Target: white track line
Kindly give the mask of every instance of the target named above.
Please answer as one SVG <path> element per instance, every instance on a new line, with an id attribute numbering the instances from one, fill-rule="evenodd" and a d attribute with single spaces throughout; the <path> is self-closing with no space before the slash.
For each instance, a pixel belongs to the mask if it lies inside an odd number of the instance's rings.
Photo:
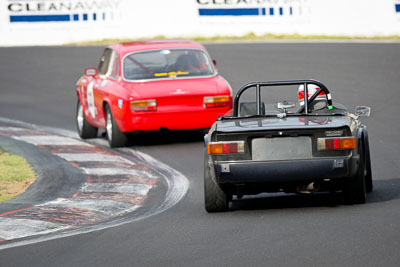
<path id="1" fill-rule="evenodd" d="M 120 183 L 85 183 L 81 189 L 81 192 L 100 192 L 104 193 L 108 192 L 119 193 L 129 193 L 141 195 L 147 195 L 147 194 L 152 187 L 148 185 L 144 184 L 121 183 Z"/>
<path id="2" fill-rule="evenodd" d="M 62 198 L 57 199 L 38 206 L 61 207 L 66 207 L 84 209 L 91 210 L 107 214 L 110 216 L 116 216 L 136 210 L 138 206 L 121 202 L 111 201 L 113 200 L 93 199 L 84 199 Z"/>
<path id="3" fill-rule="evenodd" d="M 20 238 L 30 236 L 37 234 L 47 234 L 53 232 L 67 229 L 72 226 L 67 226 L 49 222 L 37 220 L 21 219 L 12 219 L 8 218 L 0 217 L 0 238 L 7 239 L 5 240 Z"/>
<path id="4" fill-rule="evenodd" d="M 10 131 L 17 132 L 26 131 L 26 129 L 25 128 L 9 127 L 0 127 L 0 131 L 4 131 L 8 132 Z"/>
<path id="5" fill-rule="evenodd" d="M 142 176 L 146 178 L 154 178 L 149 172 L 138 170 L 127 168 L 82 168 L 86 174 L 91 175 L 135 175 Z"/>
<path id="6" fill-rule="evenodd" d="M 57 153 L 56 155 L 68 161 L 72 161 L 85 162 L 90 161 L 111 162 L 126 162 L 131 163 L 131 161 L 129 161 L 119 156 L 113 155 L 94 153 Z"/>
<path id="7" fill-rule="evenodd" d="M 46 136 L 40 135 L 33 135 L 29 136 L 25 135 L 26 136 L 17 136 L 19 137 L 13 136 L 14 140 L 15 139 L 26 142 L 36 145 L 74 145 L 87 146 L 91 146 L 90 144 L 67 137 L 59 136 L 54 136 L 50 135 Z"/>

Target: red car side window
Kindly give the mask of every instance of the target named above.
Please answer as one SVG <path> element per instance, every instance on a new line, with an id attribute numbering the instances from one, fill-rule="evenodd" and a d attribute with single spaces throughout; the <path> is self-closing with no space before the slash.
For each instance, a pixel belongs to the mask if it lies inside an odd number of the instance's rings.
<path id="1" fill-rule="evenodd" d="M 110 48 L 106 48 L 104 51 L 99 63 L 98 68 L 98 73 L 101 74 L 106 74 L 108 69 L 111 57 L 112 51 Z"/>
<path id="2" fill-rule="evenodd" d="M 119 71 L 119 59 L 118 55 L 114 50 L 113 52 L 111 64 L 113 64 L 109 67 L 111 67 L 110 77 L 114 79 L 118 79 Z"/>

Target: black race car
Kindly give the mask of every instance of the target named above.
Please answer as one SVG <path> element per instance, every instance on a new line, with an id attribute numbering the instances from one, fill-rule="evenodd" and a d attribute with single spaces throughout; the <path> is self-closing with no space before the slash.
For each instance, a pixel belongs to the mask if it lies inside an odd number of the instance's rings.
<path id="1" fill-rule="evenodd" d="M 204 182 L 205 207 L 208 212 L 227 211 L 234 194 L 239 199 L 244 195 L 252 195 L 266 192 L 311 193 L 319 191 L 337 192 L 342 190 L 347 202 L 353 204 L 365 204 L 367 192 L 371 192 L 373 188 L 367 127 L 359 121 L 359 116 L 370 116 L 370 107 L 358 106 L 354 114 L 350 113 L 344 106 L 332 102 L 331 94 L 325 85 L 315 80 L 294 80 L 289 81 L 254 82 L 244 85 L 236 94 L 232 113 L 218 119 L 205 137 Z M 265 100 L 269 100 L 266 92 L 282 88 L 298 88 L 297 96 L 299 101 L 293 102 L 285 101 L 266 105 Z M 256 101 L 246 102 L 243 94 L 250 91 L 255 93 Z"/>

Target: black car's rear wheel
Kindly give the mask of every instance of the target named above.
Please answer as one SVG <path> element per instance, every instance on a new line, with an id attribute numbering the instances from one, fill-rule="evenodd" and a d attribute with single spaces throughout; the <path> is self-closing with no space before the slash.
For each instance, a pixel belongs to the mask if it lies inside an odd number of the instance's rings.
<path id="1" fill-rule="evenodd" d="M 115 121 L 110 108 L 107 104 L 105 108 L 106 116 L 106 129 L 107 137 L 110 147 L 114 148 L 115 147 L 121 147 L 126 146 L 128 139 L 127 134 L 120 131 Z"/>
<path id="2" fill-rule="evenodd" d="M 91 138 L 95 138 L 97 135 L 98 129 L 90 124 L 87 120 L 84 113 L 82 105 L 78 96 L 76 111 L 76 122 L 79 136 L 84 139 Z"/>
<path id="3" fill-rule="evenodd" d="M 366 171 L 365 158 L 364 150 L 362 146 L 361 147 L 360 152 L 360 156 L 358 169 L 356 175 L 349 181 L 347 183 L 344 189 L 345 199 L 346 197 L 346 202 L 350 204 L 364 204 L 366 201 L 366 179 L 365 175 Z"/>
<path id="4" fill-rule="evenodd" d="M 229 194 L 224 190 L 216 183 L 214 181 L 211 176 L 210 169 L 207 160 L 207 154 L 205 154 L 204 163 L 204 190 L 205 208 L 207 212 L 220 212 L 227 211 L 229 207 Z"/>

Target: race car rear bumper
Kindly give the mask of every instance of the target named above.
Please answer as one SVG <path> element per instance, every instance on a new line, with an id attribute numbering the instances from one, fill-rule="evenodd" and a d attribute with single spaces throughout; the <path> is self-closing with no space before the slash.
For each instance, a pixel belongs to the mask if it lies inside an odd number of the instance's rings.
<path id="1" fill-rule="evenodd" d="M 187 110 L 167 112 L 148 112 L 132 113 L 130 120 L 121 121 L 119 122 L 120 130 L 124 132 L 143 131 L 157 131 L 161 129 L 178 130 L 200 129 L 205 128 L 210 128 L 217 118 L 226 114 L 229 110 L 229 108 L 220 108 L 206 109 L 200 108 L 202 109 L 193 110 L 187 109 Z"/>
<path id="2" fill-rule="evenodd" d="M 244 183 L 285 183 L 320 180 L 325 179 L 331 179 L 350 178 L 354 176 L 358 168 L 359 160 L 359 156 L 335 158 L 323 158 L 302 160 L 274 161 L 248 161 L 226 162 L 216 162 L 213 167 L 214 172 L 213 175 L 217 183 L 233 183 L 237 184 Z"/>

